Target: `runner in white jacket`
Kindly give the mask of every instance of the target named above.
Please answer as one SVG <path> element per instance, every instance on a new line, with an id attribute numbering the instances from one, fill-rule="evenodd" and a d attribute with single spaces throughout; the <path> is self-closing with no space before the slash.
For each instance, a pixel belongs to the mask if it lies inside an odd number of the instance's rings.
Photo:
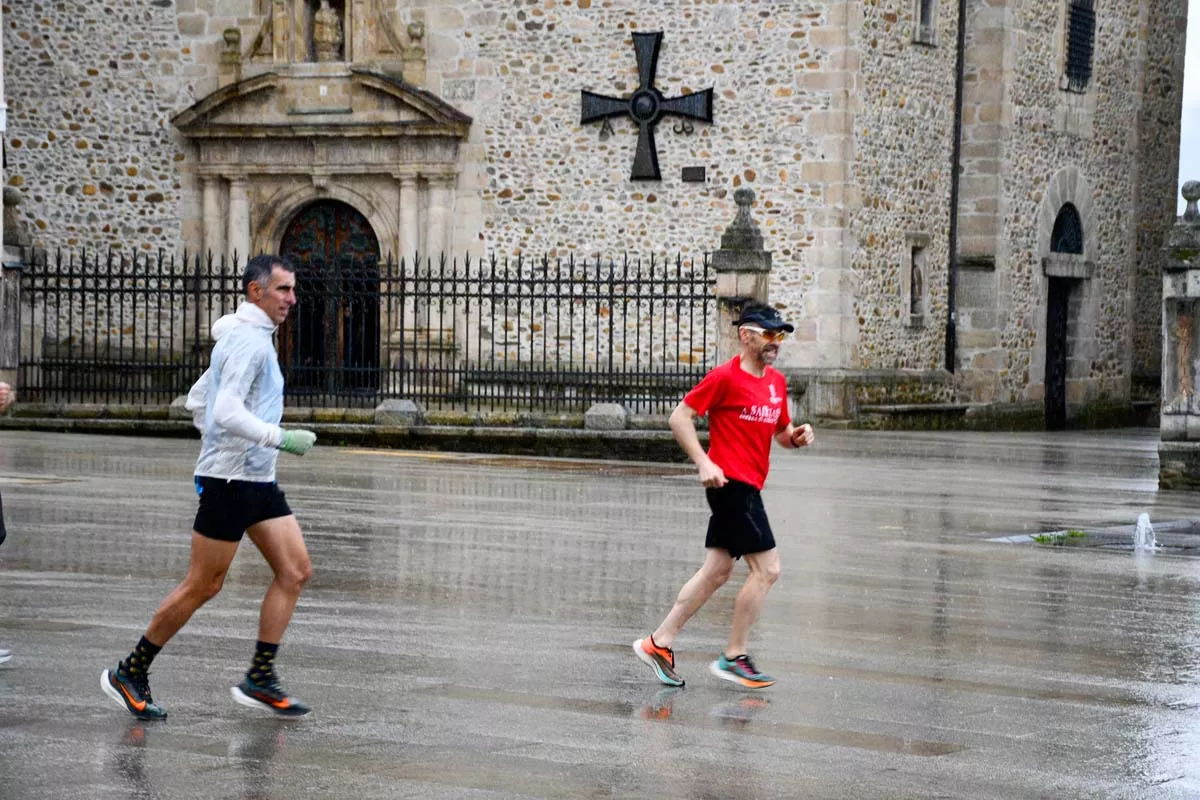
<path id="1" fill-rule="evenodd" d="M 311 431 L 281 429 L 284 384 L 273 341 L 274 333 L 296 303 L 294 271 L 276 256 L 259 256 L 249 261 L 242 279 L 248 301 L 213 325 L 214 346 L 210 366 L 189 392 L 187 406 L 204 437 L 194 475 L 199 502 L 191 543 L 191 561 L 187 577 L 162 603 L 138 645 L 115 669 L 103 671 L 101 684 L 105 693 L 140 719 L 164 719 L 166 711 L 153 701 L 148 683 L 149 666 L 156 655 L 202 605 L 218 593 L 244 533 L 249 536 L 274 571 L 274 579 L 261 606 L 257 648 L 245 679 L 231 690 L 236 702 L 287 716 L 304 716 L 310 709 L 281 689 L 274 667 L 276 653 L 304 584 L 311 577 L 311 566 L 300 528 L 274 478 L 278 450 L 304 456 L 317 438 Z"/>

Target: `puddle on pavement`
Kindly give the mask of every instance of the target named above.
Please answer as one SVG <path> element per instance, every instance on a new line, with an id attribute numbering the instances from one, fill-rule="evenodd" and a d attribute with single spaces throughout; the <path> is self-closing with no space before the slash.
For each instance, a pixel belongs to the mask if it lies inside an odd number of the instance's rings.
<path id="1" fill-rule="evenodd" d="M 920 686 L 940 690 L 960 691 L 993 696 L 1121 707 L 1152 705 L 1145 700 L 1124 694 L 1078 692 L 1061 689 L 1040 689 L 884 671 L 861 668 L 832 666 L 801 662 L 772 660 L 773 671 L 784 671 L 827 678 Z M 629 652 L 629 646 L 612 643 L 599 643 L 579 648 L 591 652 Z M 694 656 L 698 659 L 705 657 L 706 653 L 676 649 L 676 655 Z"/>
<path id="2" fill-rule="evenodd" d="M 880 752 L 926 757 L 944 756 L 967 749 L 965 745 L 952 743 L 764 720 L 752 720 L 748 718 L 756 708 L 767 705 L 770 701 L 749 709 L 740 703 L 744 698 L 723 702 L 706 717 L 698 718 L 689 714 L 686 721 L 672 719 L 670 713 L 661 712 L 661 698 L 651 703 L 660 707 L 655 713 L 645 715 L 643 706 L 620 701 L 602 701 L 452 685 L 448 684 L 429 690 L 438 696 L 459 700 L 497 703 L 531 709 L 560 711 L 614 717 L 637 717 L 658 723 L 685 725 L 689 728 L 728 731 L 734 722 L 739 733 L 751 736 L 837 746 Z M 768 699 L 755 696 L 752 701 Z"/>
<path id="3" fill-rule="evenodd" d="M 988 542 L 1016 544 L 1031 544 L 1041 547 L 1060 549 L 1078 549 L 1130 553 L 1135 552 L 1134 541 L 1136 524 L 1096 528 L 1077 528 L 1044 532 L 1039 534 L 1005 536 L 989 538 Z M 1153 522 L 1156 544 L 1153 554 L 1192 557 L 1200 557 L 1200 521 L 1190 520 Z"/>

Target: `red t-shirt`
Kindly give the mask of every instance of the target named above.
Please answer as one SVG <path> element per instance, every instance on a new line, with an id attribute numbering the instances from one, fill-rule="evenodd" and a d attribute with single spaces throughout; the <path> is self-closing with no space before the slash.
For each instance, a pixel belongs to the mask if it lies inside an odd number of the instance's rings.
<path id="1" fill-rule="evenodd" d="M 683 402 L 702 416 L 708 415 L 710 435 L 709 458 L 721 468 L 727 477 L 752 485 L 761 490 L 769 469 L 769 456 L 773 435 L 787 428 L 791 421 L 788 408 L 786 380 L 780 372 L 768 366 L 760 379 L 740 367 L 740 355 L 712 370 L 684 397 Z"/>

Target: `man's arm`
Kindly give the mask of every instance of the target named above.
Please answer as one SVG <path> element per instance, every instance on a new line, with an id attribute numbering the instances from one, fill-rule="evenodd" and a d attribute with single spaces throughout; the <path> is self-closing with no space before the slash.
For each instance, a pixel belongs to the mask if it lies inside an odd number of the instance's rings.
<path id="1" fill-rule="evenodd" d="M 9 384 L 0 382 L 0 413 L 3 413 L 15 402 L 16 394 Z"/>
<path id="2" fill-rule="evenodd" d="M 728 483 L 723 470 L 710 459 L 701 444 L 695 426 L 696 410 L 681 402 L 669 417 L 669 424 L 675 439 L 698 469 L 701 482 L 706 487 L 720 487 Z"/>
<path id="3" fill-rule="evenodd" d="M 264 447 L 279 447 L 283 437 L 282 427 L 258 419 L 246 406 L 246 401 L 263 361 L 263 353 L 249 348 L 240 352 L 223 353 L 219 371 L 220 383 L 213 405 L 213 421 L 235 435 Z M 210 377 L 208 391 L 212 390 Z"/>
<path id="4" fill-rule="evenodd" d="M 241 353 L 227 354 L 223 356 L 220 385 L 213 403 L 213 415 L 214 421 L 235 435 L 248 440 L 260 446 L 277 448 L 294 455 L 302 456 L 311 450 L 317 438 L 315 433 L 301 429 L 285 430 L 280 426 L 266 422 L 256 417 L 246 406 L 246 399 L 260 370 L 268 356 L 263 350 L 248 350 Z M 231 355 L 241 356 L 234 360 Z"/>

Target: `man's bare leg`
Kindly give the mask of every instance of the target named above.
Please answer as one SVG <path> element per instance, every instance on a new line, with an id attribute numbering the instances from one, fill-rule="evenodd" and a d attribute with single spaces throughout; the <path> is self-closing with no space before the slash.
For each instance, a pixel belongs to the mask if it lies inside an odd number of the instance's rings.
<path id="1" fill-rule="evenodd" d="M 289 717 L 309 714 L 309 706 L 288 696 L 280 686 L 274 665 L 277 650 L 292 616 L 300 594 L 311 575 L 311 565 L 300 527 L 293 515 L 260 522 L 248 529 L 247 534 L 272 568 L 274 578 L 264 597 L 260 612 L 258 640 L 251 666 L 244 681 L 232 690 L 233 697 L 239 704 L 271 711 Z"/>
<path id="2" fill-rule="evenodd" d="M 267 591 L 261 606 L 258 636 L 261 641 L 277 644 L 281 642 L 299 597 L 312 572 L 311 564 L 299 524 L 294 515 L 260 522 L 248 529 L 247 534 L 272 568 L 274 579 Z"/>
<path id="3" fill-rule="evenodd" d="M 148 684 L 148 676 L 151 663 L 160 650 L 188 621 L 197 610 L 220 591 L 229 566 L 236 554 L 238 543 L 207 538 L 193 531 L 191 546 L 191 557 L 187 576 L 160 605 L 144 635 L 129 656 L 112 670 L 103 670 L 101 677 L 101 687 L 107 695 L 137 717 L 144 719 L 161 719 L 166 717 L 166 711 L 153 701 Z"/>
<path id="4" fill-rule="evenodd" d="M 709 548 L 702 566 L 681 589 L 673 607 L 664 620 L 652 635 L 654 643 L 663 648 L 669 648 L 684 625 L 730 577 L 734 564 L 734 560 L 725 549 Z"/>
<path id="5" fill-rule="evenodd" d="M 749 630 L 758 617 L 768 592 L 780 575 L 780 560 L 776 548 L 763 552 L 745 555 L 744 558 L 750 571 L 748 578 L 736 597 L 734 614 L 728 643 L 725 653 L 727 658 L 732 659 L 747 652 L 747 645 Z"/>
<path id="6" fill-rule="evenodd" d="M 217 540 L 192 532 L 191 557 L 187 576 L 163 601 L 152 619 L 145 633 L 146 639 L 161 648 L 185 625 L 196 611 L 220 592 L 229 567 L 236 554 L 239 543 Z"/>

